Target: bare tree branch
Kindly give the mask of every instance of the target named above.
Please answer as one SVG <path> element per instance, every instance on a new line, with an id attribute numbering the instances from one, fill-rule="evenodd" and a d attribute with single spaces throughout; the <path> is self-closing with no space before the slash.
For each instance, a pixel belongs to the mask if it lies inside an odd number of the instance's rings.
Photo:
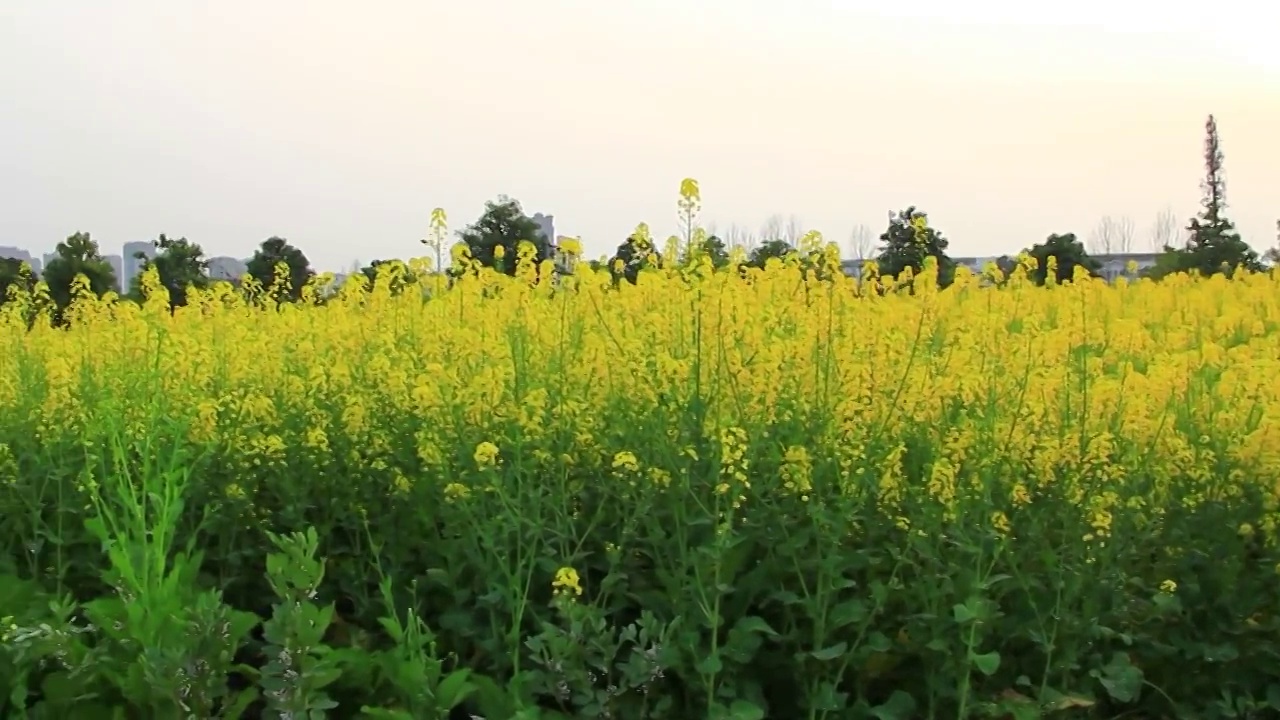
<path id="1" fill-rule="evenodd" d="M 1123 254 L 1127 254 L 1132 253 L 1135 229 L 1133 220 L 1128 216 L 1124 216 L 1119 219 L 1116 224 L 1116 252 Z"/>
<path id="2" fill-rule="evenodd" d="M 1276 220 L 1276 245 L 1268 249 L 1263 256 L 1264 262 L 1273 267 L 1280 265 L 1280 220 Z"/>
<path id="3" fill-rule="evenodd" d="M 772 240 L 783 238 L 783 217 L 779 214 L 775 214 L 768 217 L 765 221 L 760 230 L 760 235 L 765 242 Z"/>
<path id="4" fill-rule="evenodd" d="M 793 214 L 788 217 L 784 233 L 784 237 L 790 245 L 794 246 L 798 243 L 799 239 L 805 235 L 804 225 L 798 216 Z"/>
<path id="5" fill-rule="evenodd" d="M 860 260 L 864 260 L 870 256 L 874 248 L 874 237 L 870 228 L 865 224 L 858 224 L 853 230 L 850 237 L 850 242 L 853 259 Z"/>
<path id="6" fill-rule="evenodd" d="M 751 245 L 752 239 L 750 234 L 744 227 L 737 223 L 732 223 L 723 238 L 728 248 L 740 247 L 749 252 L 752 248 Z"/>
<path id="7" fill-rule="evenodd" d="M 1092 232 L 1088 244 L 1088 252 L 1092 255 L 1106 255 L 1113 254 L 1119 233 L 1118 224 L 1111 216 L 1104 216 Z"/>
<path id="8" fill-rule="evenodd" d="M 1179 221 L 1171 208 L 1165 207 L 1157 216 L 1149 232 L 1149 240 L 1151 252 L 1161 253 L 1165 247 L 1174 247 L 1179 234 Z"/>

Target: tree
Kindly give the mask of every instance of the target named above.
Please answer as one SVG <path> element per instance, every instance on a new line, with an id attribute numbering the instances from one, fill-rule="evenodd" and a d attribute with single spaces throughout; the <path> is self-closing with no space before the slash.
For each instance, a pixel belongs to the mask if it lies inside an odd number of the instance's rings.
<path id="1" fill-rule="evenodd" d="M 1280 220 L 1276 221 L 1276 245 L 1268 249 L 1265 253 L 1263 259 L 1267 264 L 1273 268 L 1280 264 Z"/>
<path id="2" fill-rule="evenodd" d="M 78 275 L 83 275 L 88 279 L 90 291 L 100 296 L 119 286 L 111 265 L 102 257 L 98 246 L 89 233 L 77 232 L 56 246 L 55 256 L 46 266 L 42 276 L 48 286 L 50 296 L 60 313 L 71 303 L 72 283 Z"/>
<path id="3" fill-rule="evenodd" d="M 681 265 L 688 264 L 697 257 L 705 255 L 709 257 L 714 268 L 718 270 L 726 267 L 729 263 L 729 252 L 724 241 L 714 234 L 710 234 L 703 238 L 691 248 L 691 252 L 685 253 L 685 257 L 681 258 Z"/>
<path id="4" fill-rule="evenodd" d="M 751 267 L 764 268 L 768 260 L 774 258 L 781 260 L 796 251 L 795 247 L 781 238 L 766 240 L 751 251 L 746 264 Z"/>
<path id="5" fill-rule="evenodd" d="M 858 224 L 851 233 L 850 238 L 850 243 L 852 254 L 852 258 L 861 261 L 867 259 L 871 254 L 874 249 L 875 240 L 871 229 L 865 224 Z"/>
<path id="6" fill-rule="evenodd" d="M 938 264 L 938 283 L 940 287 L 948 287 L 954 280 L 955 262 L 945 253 L 949 243 L 940 232 L 928 224 L 927 216 L 913 205 L 891 217 L 888 227 L 880 237 L 881 245 L 877 259 L 878 269 L 882 276 L 896 277 L 909 267 L 917 274 L 921 271 L 926 257 L 935 257 Z"/>
<path id="7" fill-rule="evenodd" d="M 1036 268 L 1032 273 L 1032 280 L 1040 285 L 1045 284 L 1048 276 L 1049 257 L 1055 258 L 1056 262 L 1055 280 L 1060 283 L 1071 280 L 1077 267 L 1082 267 L 1092 276 L 1097 277 L 1102 265 L 1089 255 L 1083 243 L 1078 240 L 1074 233 L 1061 234 L 1052 234 L 1043 242 L 1033 246 L 1026 252 L 1037 261 Z"/>
<path id="8" fill-rule="evenodd" d="M 8 298 L 9 287 L 14 287 L 20 292 L 30 293 L 34 290 L 37 280 L 26 261 L 4 257 L 0 261 L 0 304 L 4 303 Z"/>
<path id="9" fill-rule="evenodd" d="M 1155 275 L 1159 277 L 1175 272 L 1198 272 L 1205 276 L 1223 272 L 1230 274 L 1241 268 L 1256 272 L 1264 269 L 1257 253 L 1242 240 L 1233 223 L 1224 213 L 1227 205 L 1224 172 L 1224 157 L 1214 116 L 1210 115 L 1205 125 L 1204 160 L 1206 177 L 1202 182 L 1201 212 L 1187 225 L 1187 240 L 1182 248 L 1167 246 L 1158 261 Z"/>
<path id="10" fill-rule="evenodd" d="M 1106 216 L 1101 219 L 1091 235 L 1088 251 L 1093 254 L 1109 255 L 1118 253 L 1125 254 L 1132 252 L 1134 232 L 1134 222 L 1128 217 L 1115 218 L 1111 216 Z"/>
<path id="11" fill-rule="evenodd" d="M 801 238 L 805 236 L 806 232 L 802 221 L 796 214 L 791 214 L 788 218 L 783 233 L 782 238 L 794 246 L 798 245 Z"/>
<path id="12" fill-rule="evenodd" d="M 154 257 L 149 258 L 143 253 L 136 253 L 135 257 L 144 261 L 142 267 L 143 272 L 152 267 L 156 268 L 161 284 L 168 290 L 170 310 L 187 305 L 187 290 L 192 287 L 203 289 L 209 286 L 208 262 L 200 245 L 191 242 L 184 238 L 171 239 L 161 233 L 153 244 L 157 251 Z M 136 301 L 142 301 L 141 274 L 132 279 L 129 296 Z"/>
<path id="13" fill-rule="evenodd" d="M 1000 274 L 997 282 L 1003 283 L 1008 280 L 1016 270 L 1018 266 L 1018 259 L 1007 255 L 1002 255 L 996 259 L 995 263 Z"/>
<path id="14" fill-rule="evenodd" d="M 497 200 L 487 202 L 483 213 L 478 220 L 458 233 L 459 238 L 468 248 L 471 258 L 483 266 L 499 268 L 508 275 L 514 275 L 516 269 L 520 243 L 529 242 L 535 250 L 532 260 L 535 264 L 552 258 L 551 239 L 545 237 L 537 223 L 525 215 L 518 201 L 501 195 Z"/>
<path id="15" fill-rule="evenodd" d="M 1149 246 L 1152 252 L 1161 252 L 1167 246 L 1174 246 L 1179 232 L 1179 222 L 1176 215 L 1171 208 L 1166 207 L 1157 214 L 1149 232 Z"/>
<path id="16" fill-rule="evenodd" d="M 288 266 L 289 299 L 295 301 L 300 299 L 303 288 L 315 274 L 305 254 L 282 237 L 272 236 L 263 242 L 247 264 L 247 274 L 265 287 L 270 287 L 275 281 L 276 266 L 281 262 Z"/>
<path id="17" fill-rule="evenodd" d="M 749 253 L 756 246 L 756 240 L 753 235 L 739 224 L 735 223 L 730 225 L 725 236 L 725 241 L 729 248 L 741 247 Z"/>
<path id="18" fill-rule="evenodd" d="M 759 236 L 762 242 L 766 242 L 776 239 L 784 239 L 784 222 L 783 217 L 779 214 L 773 214 L 768 217 L 762 225 L 760 229 Z"/>
<path id="19" fill-rule="evenodd" d="M 662 260 L 661 254 L 654 246 L 649 236 L 647 227 L 642 225 L 619 245 L 614 255 L 608 263 L 616 282 L 622 278 L 635 285 L 641 271 L 659 266 Z"/>
<path id="20" fill-rule="evenodd" d="M 358 271 L 368 279 L 370 291 L 376 284 L 380 272 L 387 278 L 391 294 L 397 295 L 404 291 L 408 286 L 418 281 L 417 275 L 407 264 L 400 260 L 395 259 L 391 260 L 374 260 L 368 265 Z"/>

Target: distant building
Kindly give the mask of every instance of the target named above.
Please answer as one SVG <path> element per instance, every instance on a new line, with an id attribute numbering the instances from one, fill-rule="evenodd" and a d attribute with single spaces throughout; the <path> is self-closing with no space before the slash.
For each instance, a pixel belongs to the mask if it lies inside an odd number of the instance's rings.
<path id="1" fill-rule="evenodd" d="M 144 260 L 137 257 L 140 253 L 144 258 L 150 259 L 155 257 L 155 246 L 150 242 L 135 242 L 124 243 L 123 250 L 123 266 L 120 281 L 122 287 L 131 287 L 133 279 L 140 274 L 143 266 Z"/>
<path id="2" fill-rule="evenodd" d="M 556 271 L 562 274 L 573 274 L 576 263 L 580 260 L 581 250 L 577 240 L 564 236 L 556 237 L 552 250 L 552 257 Z M 577 246 L 577 252 L 571 251 L 575 246 Z"/>
<path id="3" fill-rule="evenodd" d="M 12 259 L 29 262 L 32 258 L 29 252 L 24 249 L 8 246 L 0 246 L 0 258 Z"/>
<path id="4" fill-rule="evenodd" d="M 1139 277 L 1144 272 L 1154 267 L 1159 254 L 1155 253 L 1125 253 L 1121 254 L 1102 254 L 1090 256 L 1101 264 L 1099 275 L 1109 283 L 1122 276 L 1132 279 Z M 962 257 L 952 258 L 957 266 L 965 266 L 975 274 L 980 274 L 987 263 L 994 263 L 999 260 L 995 255 L 985 257 Z M 844 260 L 841 266 L 846 275 L 860 279 L 865 260 Z M 1136 267 L 1136 272 L 1131 273 L 1128 268 L 1131 261 Z"/>
<path id="5" fill-rule="evenodd" d="M 1156 266 L 1159 253 L 1124 253 L 1120 254 L 1097 255 L 1091 256 L 1101 264 L 1100 275 L 1110 283 L 1121 276 L 1133 279 Z M 1136 266 L 1136 272 L 1130 272 L 1129 265 L 1131 263 Z"/>
<path id="6" fill-rule="evenodd" d="M 29 252 L 24 249 L 8 246 L 0 246 L 0 258 L 4 258 L 16 260 L 27 263 L 33 274 L 38 276 L 42 270 L 42 263 L 40 258 L 31 256 Z"/>
<path id="7" fill-rule="evenodd" d="M 125 284 L 124 277 L 124 269 L 122 256 L 113 254 L 104 257 L 104 260 L 111 266 L 116 282 L 115 290 L 119 293 L 127 292 L 131 289 L 130 285 Z"/>
<path id="8" fill-rule="evenodd" d="M 247 262 L 242 260 L 227 256 L 219 256 L 208 259 L 208 274 L 211 279 L 232 282 L 238 281 L 247 271 Z"/>
<path id="9" fill-rule="evenodd" d="M 980 275 L 988 263 L 995 263 L 999 260 L 997 256 L 989 256 L 985 257 L 977 257 L 955 258 L 957 267 L 963 266 L 967 268 L 975 275 Z"/>
<path id="10" fill-rule="evenodd" d="M 538 226 L 540 232 L 547 243 L 554 245 L 557 237 L 554 230 L 553 216 L 540 213 L 535 213 L 531 218 Z"/>

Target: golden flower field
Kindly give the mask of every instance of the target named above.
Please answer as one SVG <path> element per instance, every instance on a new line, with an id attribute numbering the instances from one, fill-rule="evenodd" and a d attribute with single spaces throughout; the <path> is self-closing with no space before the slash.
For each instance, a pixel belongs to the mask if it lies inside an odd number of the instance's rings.
<path id="1" fill-rule="evenodd" d="M 449 287 L 430 274 L 397 295 L 385 275 L 371 291 L 353 280 L 333 299 L 281 305 L 222 284 L 171 315 L 160 290 L 142 307 L 85 296 L 70 313 L 70 328 L 25 327 L 19 299 L 0 310 L 0 481 L 3 717 L 126 717 L 631 718 L 1265 718 L 1280 709 L 1280 275 L 1034 286 L 1020 277 L 995 288 L 964 272 L 943 292 L 923 272 L 912 293 L 872 291 L 877 279 L 825 278 L 794 258 L 744 273 L 672 268 L 642 272 L 635 286 L 584 266 L 554 282 L 479 270 Z"/>

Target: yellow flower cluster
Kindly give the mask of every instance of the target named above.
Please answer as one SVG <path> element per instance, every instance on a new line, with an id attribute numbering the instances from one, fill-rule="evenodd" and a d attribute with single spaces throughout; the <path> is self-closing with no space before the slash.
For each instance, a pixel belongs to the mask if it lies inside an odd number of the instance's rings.
<path id="1" fill-rule="evenodd" d="M 293 477 L 338 503 L 428 493 L 460 504 L 495 476 L 539 463 L 563 467 L 566 488 L 623 477 L 635 485 L 663 489 L 688 482 L 693 468 L 711 467 L 707 489 L 737 510 L 765 491 L 813 502 L 833 493 L 864 501 L 904 530 L 925 533 L 924 523 L 985 522 L 1003 533 L 1050 495 L 1079 517 L 1081 542 L 1105 542 L 1117 533 L 1159 526 L 1164 509 L 1262 497 L 1265 511 L 1247 519 L 1250 535 L 1274 544 L 1280 523 L 1280 276 L 1117 282 L 1088 281 L 1041 289 L 1019 279 L 997 289 L 960 267 L 954 285 L 942 292 L 919 276 L 915 294 L 871 292 L 889 280 L 816 277 L 795 262 L 695 276 L 664 265 L 665 257 L 631 283 L 581 263 L 555 280 L 476 269 L 456 283 L 425 273 L 418 282 L 428 294 L 345 287 L 324 303 L 265 304 L 223 285 L 190 293 L 190 305 L 173 314 L 155 297 L 140 307 L 80 293 L 69 328 L 26 327 L 21 298 L 0 307 L 0 416 L 10 432 L 49 442 L 75 442 L 110 418 L 135 442 L 156 431 L 158 417 L 178 424 L 195 452 L 229 459 L 213 496 L 248 508 L 270 483 Z M 0 485 L 15 483 L 9 450 L 0 444 Z M 659 419 L 688 417 L 696 402 L 699 428 L 691 433 Z M 684 187 L 688 212 L 696 210 L 697 185 Z M 615 423 L 623 407 L 631 424 Z"/>
<path id="2" fill-rule="evenodd" d="M 583 593 L 583 588 L 581 587 L 579 575 L 575 569 L 568 567 L 562 567 L 556 571 L 552 584 L 553 588 L 553 592 L 557 595 L 572 596 L 581 596 Z"/>

